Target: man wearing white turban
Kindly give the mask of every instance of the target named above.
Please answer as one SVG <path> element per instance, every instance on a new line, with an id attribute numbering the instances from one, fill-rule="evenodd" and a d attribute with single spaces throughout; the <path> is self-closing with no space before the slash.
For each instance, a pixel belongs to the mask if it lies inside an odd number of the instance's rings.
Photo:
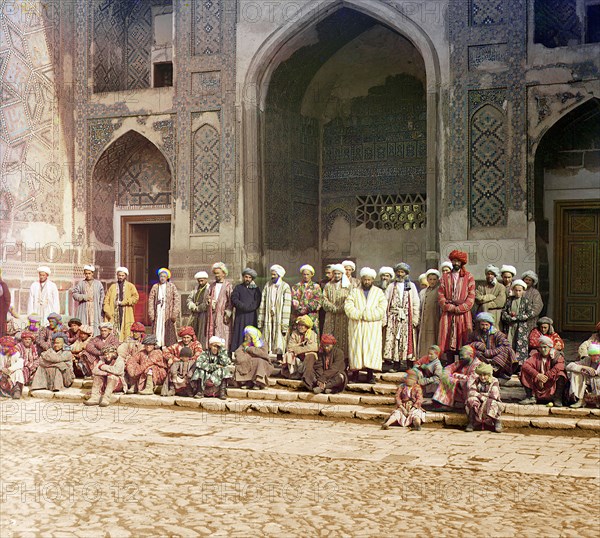
<path id="1" fill-rule="evenodd" d="M 276 264 L 271 267 L 271 280 L 267 283 L 263 289 L 261 302 L 258 315 L 258 328 L 262 333 L 265 343 L 265 349 L 270 354 L 274 354 L 281 356 L 285 353 L 287 336 L 289 330 L 291 311 L 291 287 L 282 279 L 285 274 L 285 269 L 281 266 Z"/>
<path id="2" fill-rule="evenodd" d="M 53 312 L 60 313 L 60 306 L 58 290 L 56 284 L 49 279 L 51 272 L 50 268 L 46 266 L 40 266 L 38 269 L 38 279 L 31 284 L 28 301 L 27 312 L 28 316 L 35 313 L 40 316 L 42 326 L 47 326 L 48 323 L 47 316 Z"/>
<path id="3" fill-rule="evenodd" d="M 308 315 L 313 322 L 313 330 L 317 335 L 320 334 L 319 325 L 319 313 L 322 303 L 322 291 L 320 285 L 312 280 L 316 271 L 310 264 L 304 264 L 300 269 L 301 277 L 301 281 L 292 286 L 292 302 L 291 323 L 292 331 L 295 327 L 296 319 L 304 315 Z"/>
<path id="4" fill-rule="evenodd" d="M 502 311 L 506 302 L 506 288 L 503 283 L 497 281 L 501 271 L 495 266 L 490 264 L 485 269 L 485 283 L 477 285 L 475 296 L 475 302 L 477 306 L 477 313 L 488 312 L 493 318 L 493 324 L 497 329 L 500 325 Z"/>
<path id="5" fill-rule="evenodd" d="M 208 307 L 208 273 L 205 271 L 198 271 L 194 277 L 198 284 L 196 289 L 188 295 L 187 306 L 191 314 L 187 324 L 193 328 L 198 340 L 201 344 L 203 349 L 207 349 L 206 327 L 206 323 Z"/>
<path id="6" fill-rule="evenodd" d="M 102 321 L 102 313 L 105 293 L 102 284 L 94 278 L 95 267 L 92 265 L 85 265 L 83 269 L 84 277 L 79 283 L 70 290 L 74 301 L 77 304 L 76 309 L 75 316 L 80 319 L 83 325 L 90 325 L 93 329 L 93 337 L 99 334 L 99 326 Z"/>
<path id="7" fill-rule="evenodd" d="M 126 341 L 130 335 L 132 325 L 135 321 L 134 307 L 139 302 L 139 295 L 135 285 L 127 280 L 130 271 L 125 267 L 118 267 L 116 270 L 117 282 L 112 284 L 108 290 L 104 302 L 104 315 L 105 321 L 114 323 L 114 334 L 118 336 L 120 343 Z"/>
<path id="8" fill-rule="evenodd" d="M 226 278 L 228 275 L 228 270 L 224 263 L 218 262 L 213 265 L 211 269 L 216 279 L 209 285 L 208 294 L 208 300 L 209 306 L 208 311 L 206 333 L 206 339 L 209 340 L 212 336 L 217 336 L 225 341 L 225 349 L 229 350 L 231 343 L 231 330 L 233 323 L 233 305 L 231 299 L 233 287 L 230 281 Z"/>
<path id="9" fill-rule="evenodd" d="M 356 265 L 353 261 L 349 260 L 344 260 L 341 265 L 344 267 L 345 273 L 348 279 L 353 287 L 359 287 L 361 282 L 357 277 L 352 276 L 356 269 Z"/>
<path id="10" fill-rule="evenodd" d="M 344 305 L 351 289 L 351 285 L 345 273 L 343 265 L 339 264 L 331 265 L 332 273 L 331 281 L 326 284 L 323 291 L 323 308 L 326 313 L 323 329 L 323 334 L 331 334 L 337 339 L 337 347 L 343 351 L 346 362 L 349 356 L 348 345 L 348 319 L 344 310 Z"/>
<path id="11" fill-rule="evenodd" d="M 361 282 L 360 287 L 352 289 L 343 307 L 349 320 L 348 328 L 349 334 L 349 367 L 352 381 L 356 382 L 360 370 L 367 370 L 367 383 L 375 384 L 374 370 L 381 371 L 382 367 L 382 329 L 386 322 L 386 316 L 387 302 L 383 291 L 372 285 L 378 273 L 373 269 L 366 267 L 360 270 Z"/>

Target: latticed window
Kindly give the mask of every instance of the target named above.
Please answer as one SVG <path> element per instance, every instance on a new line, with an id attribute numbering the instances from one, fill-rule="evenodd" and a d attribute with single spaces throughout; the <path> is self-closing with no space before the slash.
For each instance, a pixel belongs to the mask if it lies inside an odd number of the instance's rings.
<path id="1" fill-rule="evenodd" d="M 357 197 L 356 220 L 357 226 L 365 224 L 367 229 L 400 230 L 412 230 L 426 227 L 426 196 L 422 194 L 406 194 L 404 195 L 374 195 Z"/>

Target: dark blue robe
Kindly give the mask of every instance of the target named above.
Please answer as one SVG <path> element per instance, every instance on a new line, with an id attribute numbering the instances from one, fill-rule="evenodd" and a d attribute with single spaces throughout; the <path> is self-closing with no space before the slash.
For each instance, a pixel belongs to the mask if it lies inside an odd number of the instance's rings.
<path id="1" fill-rule="evenodd" d="M 256 326 L 257 320 L 257 312 L 261 302 L 262 296 L 261 291 L 259 287 L 249 288 L 243 284 L 239 284 L 234 289 L 231 296 L 232 303 L 235 308 L 235 317 L 231 342 L 231 351 L 235 350 L 243 343 L 243 331 L 245 327 L 249 325 Z"/>

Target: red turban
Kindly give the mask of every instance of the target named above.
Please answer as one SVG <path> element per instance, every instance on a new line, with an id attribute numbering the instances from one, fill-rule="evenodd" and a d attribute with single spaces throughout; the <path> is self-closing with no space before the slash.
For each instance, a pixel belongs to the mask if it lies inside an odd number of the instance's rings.
<path id="1" fill-rule="evenodd" d="M 331 334 L 323 334 L 321 338 L 321 346 L 332 345 L 336 345 L 337 341 L 335 337 Z"/>
<path id="2" fill-rule="evenodd" d="M 457 250 L 454 250 L 450 252 L 449 257 L 450 260 L 457 259 L 462 262 L 463 265 L 467 264 L 468 260 L 468 254 L 465 252 Z"/>
<path id="3" fill-rule="evenodd" d="M 134 322 L 131 327 L 131 332 L 139 332 L 144 333 L 145 331 L 145 325 L 140 322 Z"/>
<path id="4" fill-rule="evenodd" d="M 23 331 L 21 334 L 21 340 L 25 339 L 26 338 L 31 338 L 32 340 L 35 339 L 35 335 L 33 332 L 29 331 Z"/>
<path id="5" fill-rule="evenodd" d="M 192 336 L 192 339 L 196 337 L 194 329 L 190 326 L 183 326 L 178 333 L 178 335 L 180 338 L 187 335 Z"/>
<path id="6" fill-rule="evenodd" d="M 0 338 L 0 346 L 6 347 L 11 349 L 16 347 L 16 341 L 13 337 L 7 336 L 3 336 L 5 337 Z"/>

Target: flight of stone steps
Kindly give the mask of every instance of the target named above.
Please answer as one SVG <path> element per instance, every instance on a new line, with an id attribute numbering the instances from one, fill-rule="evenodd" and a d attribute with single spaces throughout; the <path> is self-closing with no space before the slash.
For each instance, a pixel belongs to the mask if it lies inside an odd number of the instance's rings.
<path id="1" fill-rule="evenodd" d="M 158 395 L 135 395 L 113 394 L 112 403 L 127 406 L 194 408 L 212 412 L 235 413 L 256 413 L 308 417 L 314 419 L 332 418 L 339 419 L 356 419 L 379 422 L 386 418 L 394 407 L 394 395 L 402 374 L 385 373 L 376 375 L 377 384 L 350 383 L 342 394 L 315 394 L 301 390 L 301 381 L 272 377 L 268 388 L 260 390 L 228 388 L 228 399 L 224 401 L 214 398 L 162 397 Z M 517 376 L 509 380 L 503 381 L 501 391 L 504 406 L 503 421 L 506 428 L 533 428 L 600 431 L 600 409 L 576 409 L 549 407 L 542 405 L 521 406 L 515 403 L 526 396 Z M 88 397 L 91 387 L 91 380 L 76 379 L 70 389 L 58 392 L 43 390 L 24 393 L 24 397 L 81 403 Z M 427 411 L 427 423 L 445 426 L 458 427 L 466 425 L 466 416 L 462 411 L 436 408 L 428 398 L 424 406 Z"/>

